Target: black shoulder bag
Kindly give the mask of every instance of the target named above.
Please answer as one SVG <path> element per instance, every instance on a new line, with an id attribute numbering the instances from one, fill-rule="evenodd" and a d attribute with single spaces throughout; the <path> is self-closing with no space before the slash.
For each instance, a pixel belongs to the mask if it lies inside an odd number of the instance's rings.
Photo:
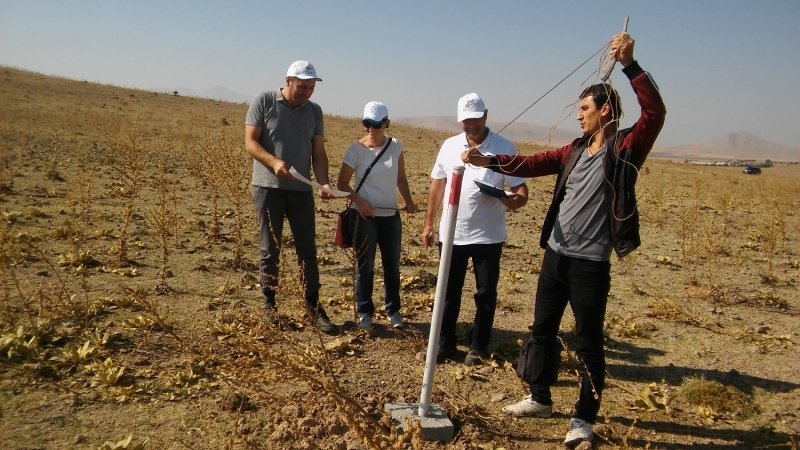
<path id="1" fill-rule="evenodd" d="M 340 212 L 337 219 L 337 224 L 335 234 L 335 244 L 342 249 L 353 247 L 353 237 L 348 226 L 348 215 L 353 213 L 351 208 L 350 208 L 352 201 L 349 200 L 344 211 Z M 382 156 L 388 148 L 392 141 L 391 137 L 387 136 L 387 142 L 367 169 L 358 186 L 354 192 L 356 193 L 359 191 L 373 167 Z"/>

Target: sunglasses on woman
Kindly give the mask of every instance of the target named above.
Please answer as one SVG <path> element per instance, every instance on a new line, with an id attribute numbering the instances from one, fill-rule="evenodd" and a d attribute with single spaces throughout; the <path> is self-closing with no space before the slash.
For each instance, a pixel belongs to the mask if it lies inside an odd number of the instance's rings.
<path id="1" fill-rule="evenodd" d="M 368 119 L 364 119 L 363 118 L 362 123 L 365 128 L 368 128 L 373 127 L 371 128 L 377 129 L 381 128 L 385 121 L 386 120 L 384 120 L 377 122 Z"/>

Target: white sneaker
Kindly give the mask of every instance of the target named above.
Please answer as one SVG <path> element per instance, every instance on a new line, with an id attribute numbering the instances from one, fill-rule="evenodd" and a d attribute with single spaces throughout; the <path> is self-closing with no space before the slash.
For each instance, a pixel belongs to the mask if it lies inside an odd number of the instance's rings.
<path id="1" fill-rule="evenodd" d="M 552 414 L 552 405 L 544 405 L 532 400 L 532 396 L 528 395 L 517 403 L 503 407 L 502 412 L 519 417 L 550 417 Z"/>
<path id="2" fill-rule="evenodd" d="M 570 422 L 569 430 L 565 438 L 564 444 L 571 447 L 585 441 L 592 441 L 594 436 L 593 429 L 593 425 L 581 419 L 573 418 Z"/>

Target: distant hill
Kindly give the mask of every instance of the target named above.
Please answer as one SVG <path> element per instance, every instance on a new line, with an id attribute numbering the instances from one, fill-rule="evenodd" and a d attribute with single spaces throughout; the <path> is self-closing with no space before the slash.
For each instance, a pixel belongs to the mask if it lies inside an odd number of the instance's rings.
<path id="1" fill-rule="evenodd" d="M 425 128 L 457 132 L 462 132 L 461 128 L 455 117 L 445 116 L 427 116 L 423 117 L 407 117 L 391 118 L 392 121 L 397 123 L 417 126 Z M 541 138 L 548 133 L 550 127 L 520 122 L 515 122 L 502 131 L 500 134 L 508 139 L 516 141 L 533 141 Z M 567 130 L 560 128 L 551 133 L 551 145 L 554 146 L 569 143 L 582 133 L 577 130 Z M 487 121 L 487 126 L 494 131 L 499 131 L 508 123 Z M 547 140 L 536 142 L 541 145 L 548 145 Z"/>
<path id="2" fill-rule="evenodd" d="M 763 160 L 768 159 L 778 161 L 800 161 L 800 147 L 791 147 L 778 144 L 743 131 L 737 131 L 708 142 L 683 146 L 667 147 L 658 147 L 653 150 L 652 156 L 662 158 L 712 160 L 743 159 Z"/>
<path id="3" fill-rule="evenodd" d="M 248 103 L 253 99 L 255 95 L 239 94 L 221 86 L 217 86 L 199 90 L 181 86 L 182 87 L 164 88 L 152 88 L 153 91 L 160 92 L 166 92 L 170 93 L 177 91 L 179 95 L 203 98 L 207 98 L 226 101 L 234 103 Z"/>

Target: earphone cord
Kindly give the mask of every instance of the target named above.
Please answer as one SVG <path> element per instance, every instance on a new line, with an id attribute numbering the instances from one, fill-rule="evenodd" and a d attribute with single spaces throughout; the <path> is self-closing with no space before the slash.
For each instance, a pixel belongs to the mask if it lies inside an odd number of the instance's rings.
<path id="1" fill-rule="evenodd" d="M 582 63 L 542 95 L 502 128 L 494 134 L 499 134 L 518 119 L 551 92 L 596 56 L 607 48 L 610 44 L 606 44 L 599 50 L 588 58 Z M 487 141 L 480 145 L 484 145 L 489 142 Z M 495 136 L 493 135 L 488 139 L 490 140 Z"/>

